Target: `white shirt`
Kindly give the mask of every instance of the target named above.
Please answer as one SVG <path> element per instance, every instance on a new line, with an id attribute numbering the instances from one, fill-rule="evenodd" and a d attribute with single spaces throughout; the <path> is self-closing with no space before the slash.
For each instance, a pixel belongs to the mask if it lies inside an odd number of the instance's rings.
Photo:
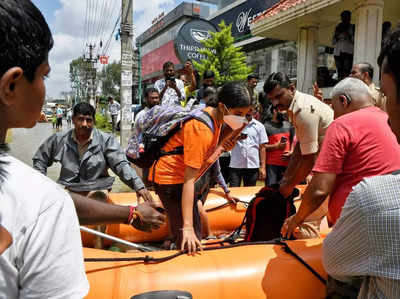
<path id="1" fill-rule="evenodd" d="M 109 106 L 109 110 L 111 115 L 117 115 L 119 113 L 120 109 L 120 104 L 118 102 L 114 101 L 112 102 L 114 103 L 110 103 Z"/>
<path id="2" fill-rule="evenodd" d="M 296 91 L 291 104 L 288 110 L 288 114 L 292 123 L 295 128 L 297 139 L 300 145 L 301 153 L 303 155 L 313 154 L 318 152 L 321 145 L 327 129 L 329 125 L 333 120 L 334 112 L 329 106 L 312 96 L 298 91 Z"/>
<path id="3" fill-rule="evenodd" d="M 167 105 L 165 106 L 176 105 L 181 105 L 180 101 L 183 101 L 185 98 L 185 94 L 184 85 L 183 81 L 179 79 L 175 79 L 176 85 L 179 90 L 181 94 L 181 99 L 179 99 L 176 91 L 172 88 L 167 88 L 161 100 L 161 105 Z M 154 86 L 158 91 L 161 95 L 161 92 L 164 88 L 166 84 L 165 78 L 156 81 Z"/>
<path id="4" fill-rule="evenodd" d="M 341 33 L 336 36 L 336 31 L 339 25 L 336 27 L 334 36 L 332 40 L 332 43 L 334 47 L 334 56 L 340 56 L 341 53 L 345 53 L 352 54 L 354 53 L 354 28 L 355 28 L 353 24 L 352 24 L 350 25 L 349 25 L 346 33 Z"/>
<path id="5" fill-rule="evenodd" d="M 0 208 L 2 216 L 2 226 L 11 234 L 13 241 L 11 245 L 0 257 L 0 298 L 12 299 L 17 298 L 83 298 L 88 293 L 89 287 L 84 268 L 82 246 L 78 221 L 73 202 L 70 196 L 54 182 L 40 173 L 12 157 L 7 156 L 0 158 L 9 163 L 5 168 L 8 173 L 0 191 Z"/>
<path id="6" fill-rule="evenodd" d="M 243 129 L 242 134 L 247 134 L 247 138 L 238 141 L 234 147 L 231 152 L 231 158 L 229 167 L 234 168 L 247 168 L 252 169 L 260 167 L 260 162 L 259 151 L 260 145 L 268 142 L 268 139 L 265 128 L 261 123 L 253 118 L 245 128 Z"/>

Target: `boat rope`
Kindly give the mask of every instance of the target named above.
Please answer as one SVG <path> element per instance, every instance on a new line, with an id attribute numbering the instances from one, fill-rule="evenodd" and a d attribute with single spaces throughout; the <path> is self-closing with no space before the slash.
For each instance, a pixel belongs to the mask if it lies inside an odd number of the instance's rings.
<path id="1" fill-rule="evenodd" d="M 325 285 L 327 281 L 316 271 L 306 262 L 298 255 L 291 249 L 287 243 L 281 240 L 276 242 L 278 243 L 276 244 L 283 245 L 284 247 L 284 251 L 294 257 L 301 263 L 313 274 Z"/>
<path id="2" fill-rule="evenodd" d="M 206 208 L 206 212 L 210 212 L 223 208 L 232 204 L 242 203 L 247 209 L 249 203 L 244 201 L 238 200 L 236 202 L 228 201 L 225 203 L 218 206 L 207 209 Z"/>
<path id="3" fill-rule="evenodd" d="M 142 261 L 146 263 L 159 263 L 167 261 L 177 257 L 181 255 L 187 254 L 187 249 L 184 251 L 180 251 L 174 254 L 164 257 L 160 258 L 156 258 L 146 255 L 147 256 L 138 257 L 116 258 L 85 258 L 84 261 L 87 262 L 120 262 L 127 261 L 125 262 L 138 261 Z M 204 251 L 218 250 L 231 248 L 248 245 L 272 245 L 277 244 L 275 239 L 270 241 L 246 242 L 240 242 L 233 244 L 217 247 L 203 248 L 203 252 Z"/>
<path id="4" fill-rule="evenodd" d="M 307 268 L 311 273 L 317 277 L 317 279 L 325 285 L 327 281 L 315 270 L 305 261 L 290 248 L 289 245 L 280 238 L 279 238 L 268 241 L 246 242 L 239 242 L 234 244 L 226 245 L 219 247 L 203 248 L 203 251 L 219 250 L 238 247 L 240 246 L 259 245 L 282 245 L 285 252 L 291 255 Z M 153 264 L 160 263 L 170 260 L 182 255 L 187 254 L 187 250 L 183 251 L 180 251 L 174 254 L 167 256 L 159 258 L 155 258 L 148 255 L 141 257 L 114 258 L 85 258 L 84 261 L 87 262 L 129 262 L 140 261 L 145 263 L 149 263 Z"/>

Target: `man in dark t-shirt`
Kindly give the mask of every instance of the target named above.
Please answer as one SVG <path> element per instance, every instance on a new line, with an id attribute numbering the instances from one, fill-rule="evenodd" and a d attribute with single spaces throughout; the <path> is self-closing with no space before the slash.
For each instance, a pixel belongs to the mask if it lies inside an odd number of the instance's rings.
<path id="1" fill-rule="evenodd" d="M 269 142 L 265 145 L 267 153 L 266 162 L 266 166 L 267 176 L 265 181 L 265 185 L 268 186 L 279 183 L 288 165 L 293 148 L 294 128 L 289 122 L 285 121 L 284 113 L 279 111 L 277 107 L 271 106 L 271 111 L 273 116 L 271 120 L 265 122 L 264 124 L 268 137 Z"/>

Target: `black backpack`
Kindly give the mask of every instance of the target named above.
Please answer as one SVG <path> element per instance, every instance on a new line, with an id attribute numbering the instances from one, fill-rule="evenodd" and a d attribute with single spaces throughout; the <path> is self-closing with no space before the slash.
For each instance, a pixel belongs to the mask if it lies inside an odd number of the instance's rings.
<path id="1" fill-rule="evenodd" d="M 300 193 L 298 189 L 295 188 L 291 195 L 287 198 L 283 197 L 278 190 L 278 186 L 276 185 L 272 187 L 265 187 L 260 190 L 251 201 L 248 206 L 242 226 L 245 225 L 246 229 L 245 242 L 258 241 L 268 241 L 280 237 L 281 228 L 286 218 L 296 213 L 296 209 L 293 203 L 293 199 L 297 197 Z"/>

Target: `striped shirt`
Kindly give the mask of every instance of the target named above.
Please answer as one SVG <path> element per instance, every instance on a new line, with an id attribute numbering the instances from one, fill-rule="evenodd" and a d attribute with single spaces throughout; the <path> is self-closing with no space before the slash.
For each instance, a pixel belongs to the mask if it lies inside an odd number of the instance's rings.
<path id="1" fill-rule="evenodd" d="M 400 298 L 400 256 L 399 252 L 400 244 L 400 175 L 388 174 L 363 179 L 359 184 L 354 187 L 342 209 L 341 215 L 330 234 L 326 238 L 323 244 L 323 264 L 328 274 L 339 281 L 350 282 L 353 277 L 363 277 L 363 281 L 358 298 Z"/>

